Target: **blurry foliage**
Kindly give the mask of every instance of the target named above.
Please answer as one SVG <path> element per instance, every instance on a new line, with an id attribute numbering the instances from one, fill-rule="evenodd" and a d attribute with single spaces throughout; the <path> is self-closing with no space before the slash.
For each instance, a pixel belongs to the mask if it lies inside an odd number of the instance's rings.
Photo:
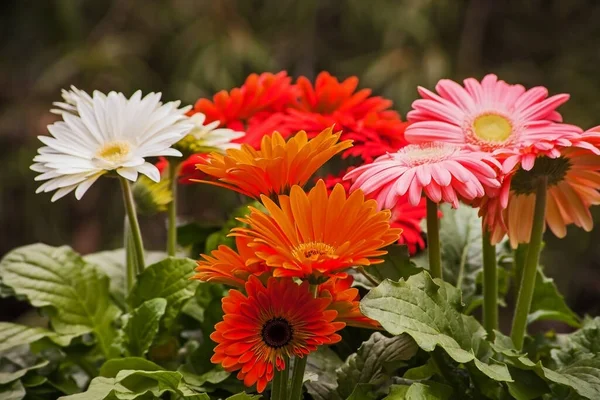
<path id="1" fill-rule="evenodd" d="M 116 183 L 106 179 L 93 187 L 79 203 L 71 196 L 52 205 L 49 195 L 34 195 L 36 184 L 29 166 L 39 144 L 36 138 L 55 117 L 48 112 L 51 102 L 59 99 L 60 89 L 73 84 L 85 90 L 117 90 L 130 94 L 137 89 L 162 92 L 166 100 L 181 99 L 185 104 L 240 84 L 248 73 L 286 69 L 292 76 L 305 75 L 312 79 L 319 70 L 327 70 L 341 78 L 357 74 L 363 86 L 392 99 L 396 109 L 404 115 L 417 95 L 416 86 L 432 87 L 439 78 L 463 79 L 493 71 L 509 82 L 547 86 L 551 93 L 566 92 L 572 95 L 571 101 L 562 108 L 565 120 L 587 128 L 600 122 L 600 102 L 597 95 L 600 79 L 595 69 L 600 60 L 600 3 L 594 0 L 302 0 L 153 0 L 46 0 L 0 1 L 0 160 L 0 255 L 19 245 L 39 241 L 51 244 L 69 243 L 81 253 L 120 246 L 122 231 L 122 209 Z M 598 293 L 600 249 L 594 247 L 600 233 L 586 234 L 574 228 L 563 242 L 549 238 L 548 271 L 581 311 L 599 312 L 590 308 L 593 302 L 572 297 L 581 293 Z M 218 189 L 197 186 L 183 189 L 186 195 L 181 208 L 183 218 L 207 219 L 215 223 L 224 220 L 229 210 L 242 203 L 239 198 Z M 164 223 L 161 216 L 141 221 L 150 248 L 162 248 L 164 240 Z M 588 285 L 583 288 L 571 287 L 582 282 Z"/>

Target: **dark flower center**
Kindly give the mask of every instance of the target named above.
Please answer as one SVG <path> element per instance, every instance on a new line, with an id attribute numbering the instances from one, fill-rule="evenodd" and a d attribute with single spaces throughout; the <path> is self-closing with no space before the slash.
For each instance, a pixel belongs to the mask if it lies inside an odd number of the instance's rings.
<path id="1" fill-rule="evenodd" d="M 293 329 L 289 322 L 283 318 L 279 317 L 270 320 L 265 323 L 262 329 L 261 334 L 263 340 L 269 347 L 277 349 L 287 345 L 292 340 L 293 334 Z"/>
<path id="2" fill-rule="evenodd" d="M 511 189 L 517 194 L 530 194 L 535 193 L 539 179 L 546 176 L 548 180 L 548 187 L 556 185 L 564 180 L 567 173 L 571 167 L 571 163 L 569 159 L 564 157 L 552 158 L 541 156 L 536 159 L 534 166 L 530 171 L 526 171 L 521 168 L 516 172 L 511 182 Z"/>

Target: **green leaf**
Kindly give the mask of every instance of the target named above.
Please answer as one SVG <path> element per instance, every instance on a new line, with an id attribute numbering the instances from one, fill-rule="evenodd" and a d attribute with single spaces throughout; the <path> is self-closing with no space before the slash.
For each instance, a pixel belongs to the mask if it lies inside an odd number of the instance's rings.
<path id="1" fill-rule="evenodd" d="M 128 389 L 118 384 L 114 378 L 96 377 L 90 383 L 89 387 L 85 392 L 61 397 L 57 400 L 101 400 L 108 399 L 110 395 L 116 391 L 122 392 L 123 393 L 130 392 Z"/>
<path id="2" fill-rule="evenodd" d="M 81 257 L 68 247 L 57 248 L 41 244 L 35 244 L 16 249 L 6 255 L 0 263 L 0 275 L 4 284 L 12 288 L 17 295 L 25 296 L 33 306 L 44 308 L 50 318 L 53 327 L 56 332 L 63 335 L 78 335 L 93 332 L 100 348 L 107 358 L 118 356 L 119 352 L 113 344 L 117 337 L 117 332 L 113 324 L 121 313 L 119 309 L 110 298 L 108 278 L 95 267 L 85 262 Z"/>
<path id="3" fill-rule="evenodd" d="M 351 355 L 340 368 L 337 369 L 338 386 L 337 391 L 341 398 L 348 398 L 354 389 L 359 384 L 369 384 L 379 388 L 383 386 L 390 378 L 384 370 L 384 365 L 388 363 L 407 360 L 413 357 L 416 353 L 417 347 L 414 341 L 407 335 L 401 335 L 389 338 L 376 331 L 367 341 L 362 344 L 356 353 Z"/>
<path id="4" fill-rule="evenodd" d="M 390 393 L 384 400 L 447 400 L 451 398 L 453 391 L 451 387 L 443 384 L 431 381 L 424 382 L 417 382 L 413 383 L 409 386 L 397 385 L 392 386 Z"/>
<path id="5" fill-rule="evenodd" d="M 561 339 L 564 344 L 561 349 L 555 349 L 551 351 L 552 359 L 556 362 L 559 367 L 564 367 L 580 359 L 588 357 L 591 354 L 600 354 L 600 316 L 593 319 L 585 319 L 582 329 L 567 335 L 563 335 Z"/>
<path id="6" fill-rule="evenodd" d="M 314 400 L 327 400 L 330 393 L 336 389 L 337 383 L 336 369 L 344 363 L 339 357 L 331 348 L 324 346 L 320 346 L 316 351 L 311 353 L 308 357 L 305 375 L 305 380 L 307 375 L 315 376 L 316 380 L 310 380 L 304 385 L 307 387 L 308 393 L 312 396 Z"/>
<path id="7" fill-rule="evenodd" d="M 116 377 L 119 371 L 124 370 L 158 371 L 163 370 L 163 368 L 152 362 L 143 358 L 137 357 L 128 357 L 124 358 L 121 358 L 109 360 L 104 363 L 100 370 L 100 376 L 110 378 Z"/>
<path id="8" fill-rule="evenodd" d="M 125 348 L 129 356 L 142 356 L 146 354 L 159 330 L 159 326 L 160 320 L 164 314 L 167 306 L 167 301 L 163 298 L 154 298 L 143 303 L 137 308 L 133 310 L 124 328 L 125 337 L 124 342 Z"/>
<path id="9" fill-rule="evenodd" d="M 149 266 L 140 274 L 129 298 L 129 302 L 132 307 L 140 307 L 145 301 L 157 298 L 163 298 L 167 301 L 167 305 L 161 325 L 167 330 L 172 326 L 184 303 L 193 296 L 197 283 L 189 279 L 193 273 L 196 266 L 195 261 L 185 258 L 179 258 L 169 257 L 164 260 Z"/>
<path id="10" fill-rule="evenodd" d="M 358 383 L 354 388 L 351 393 L 346 400 L 376 400 L 378 397 L 376 393 L 375 394 L 375 389 L 374 385 L 370 384 L 362 383 Z"/>
<path id="11" fill-rule="evenodd" d="M 0 385 L 0 398 L 3 400 L 20 400 L 24 398 L 26 394 L 25 388 L 23 386 L 21 382 L 18 380 L 6 385 Z"/>
<path id="12" fill-rule="evenodd" d="M 361 302 L 361 309 L 363 314 L 381 323 L 384 329 L 395 335 L 409 334 L 424 351 L 431 352 L 438 346 L 443 348 L 454 361 L 461 363 L 473 362 L 478 369 L 492 379 L 499 381 L 512 381 L 506 366 L 498 363 L 488 363 L 489 353 L 484 329 L 473 317 L 464 315 L 456 310 L 462 305 L 460 291 L 448 283 L 432 279 L 426 271 L 398 282 L 385 281 L 369 292 Z"/>
<path id="13" fill-rule="evenodd" d="M 493 347 L 496 351 L 504 356 L 505 361 L 515 368 L 534 371 L 539 377 L 558 385 L 564 386 L 575 391 L 578 395 L 591 400 L 600 399 L 600 353 L 590 353 L 585 349 L 592 344 L 584 337 L 597 337 L 597 323 L 590 323 L 588 332 L 581 332 L 586 330 L 586 325 L 581 331 L 574 333 L 575 337 L 574 344 L 567 343 L 564 349 L 553 351 L 553 357 L 560 362 L 558 369 L 553 370 L 543 366 L 541 362 L 535 363 L 514 348 L 512 341 L 497 331 Z"/>
<path id="14" fill-rule="evenodd" d="M 36 370 L 44 367 L 49 364 L 49 360 L 44 360 L 39 362 L 32 366 L 15 371 L 11 372 L 0 372 L 0 385 L 4 385 L 19 379 L 23 377 L 30 371 Z"/>
<path id="15" fill-rule="evenodd" d="M 76 335 L 60 335 L 55 332 L 39 327 L 32 327 L 6 322 L 0 322 L 0 351 L 4 351 L 13 347 L 21 345 L 33 343 L 41 339 L 46 338 L 61 346 L 67 346 Z"/>
<path id="16" fill-rule="evenodd" d="M 573 327 L 581 327 L 580 318 L 568 307 L 563 297 L 559 292 L 552 278 L 547 278 L 539 268 L 537 272 L 535 287 L 530 312 L 528 316 L 528 324 L 540 320 L 550 320 L 563 322 Z"/>
<path id="17" fill-rule="evenodd" d="M 83 256 L 83 258 L 87 263 L 94 264 L 99 270 L 103 272 L 109 277 L 110 281 L 109 289 L 111 294 L 120 305 L 124 306 L 127 295 L 126 292 L 126 256 L 124 248 L 94 253 Z M 162 252 L 146 251 L 145 253 L 147 265 L 158 262 L 166 257 L 166 254 Z"/>
<path id="18" fill-rule="evenodd" d="M 242 392 L 229 397 L 225 400 L 257 400 L 261 399 L 262 395 L 253 395 Z"/>
<path id="19" fill-rule="evenodd" d="M 518 400 L 531 400 L 539 398 L 543 395 L 550 392 L 550 389 L 547 383 L 533 371 L 523 370 L 513 367 L 509 367 L 510 373 L 514 380 L 513 382 L 507 382 L 508 389 L 512 397 Z"/>
<path id="20" fill-rule="evenodd" d="M 366 272 L 378 281 L 389 279 L 396 281 L 402 278 L 407 278 L 422 271 L 423 269 L 415 266 L 410 260 L 408 248 L 406 245 L 393 244 L 384 249 L 389 252 L 383 257 L 384 263 L 372 265 L 364 269 Z M 355 277 L 356 285 L 370 289 L 375 286 L 360 273 L 354 269 L 349 272 Z"/>

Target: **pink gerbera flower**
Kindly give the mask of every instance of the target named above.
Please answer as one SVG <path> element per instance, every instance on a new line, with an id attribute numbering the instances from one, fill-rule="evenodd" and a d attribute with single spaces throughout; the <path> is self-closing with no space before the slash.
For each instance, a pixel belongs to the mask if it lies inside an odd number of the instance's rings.
<path id="1" fill-rule="evenodd" d="M 466 200 L 472 200 L 501 187 L 496 174 L 501 165 L 488 153 L 467 150 L 452 144 L 435 142 L 409 145 L 394 153 L 390 153 L 380 157 L 370 164 L 364 165 L 349 172 L 343 178 L 354 181 L 351 190 L 362 189 L 365 195 L 376 199 L 380 209 L 392 209 L 403 196 L 407 196 L 409 203 L 414 206 L 420 203 L 423 190 L 428 198 L 436 203 L 443 201 L 458 207 L 459 198 Z"/>
<path id="2" fill-rule="evenodd" d="M 552 158 L 561 156 L 557 146 L 569 146 L 581 133 L 581 128 L 572 125 L 560 123 L 562 119 L 556 108 L 568 100 L 570 95 L 562 94 L 548 97 L 548 90 L 543 87 L 537 87 L 527 90 L 521 85 L 512 85 L 498 79 L 496 75 L 489 74 L 480 82 L 472 78 L 464 80 L 464 87 L 453 81 L 445 79 L 439 81 L 436 87 L 437 94 L 421 87 L 418 89 L 422 99 L 416 100 L 407 116 L 410 124 L 405 133 L 406 139 L 410 142 L 442 141 L 467 146 L 473 149 L 491 153 L 502 161 L 504 171 L 509 172 L 519 164 L 526 170 L 531 170 L 537 156 L 542 155 Z"/>

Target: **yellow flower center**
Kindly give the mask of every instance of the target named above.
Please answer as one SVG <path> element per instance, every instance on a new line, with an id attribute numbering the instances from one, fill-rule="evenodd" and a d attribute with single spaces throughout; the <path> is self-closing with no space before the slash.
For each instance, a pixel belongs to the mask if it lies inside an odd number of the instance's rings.
<path id="1" fill-rule="evenodd" d="M 509 138 L 512 132 L 512 126 L 509 120 L 502 116 L 494 114 L 488 114 L 477 117 L 473 123 L 473 129 L 476 136 L 481 139 L 487 141 L 502 142 Z"/>
<path id="2" fill-rule="evenodd" d="M 295 247 L 292 251 L 292 255 L 297 259 L 304 259 L 317 260 L 321 256 L 331 256 L 335 254 L 335 248 L 330 245 L 320 242 L 310 242 L 306 243 L 303 243 Z"/>
<path id="3" fill-rule="evenodd" d="M 125 141 L 113 141 L 107 143 L 100 148 L 96 154 L 98 158 L 111 162 L 120 162 L 129 154 L 130 150 L 130 144 Z"/>

